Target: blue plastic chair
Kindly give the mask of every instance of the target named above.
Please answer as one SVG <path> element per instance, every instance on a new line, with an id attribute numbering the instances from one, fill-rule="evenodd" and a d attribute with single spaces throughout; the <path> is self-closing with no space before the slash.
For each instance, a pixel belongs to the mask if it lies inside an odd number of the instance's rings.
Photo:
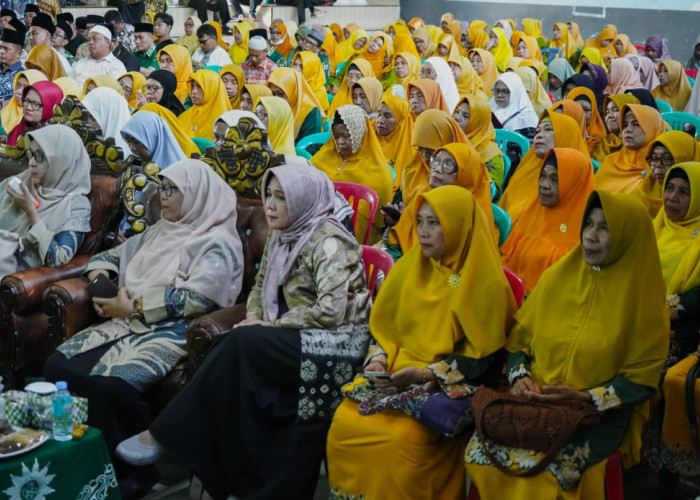
<path id="1" fill-rule="evenodd" d="M 695 82 L 694 78 L 688 75 L 687 76 L 688 80 L 692 88 L 694 86 Z"/>
<path id="2" fill-rule="evenodd" d="M 494 221 L 499 231 L 499 247 L 502 246 L 508 237 L 511 229 L 511 218 L 508 213 L 496 204 L 492 204 L 492 209 L 493 213 Z"/>
<path id="3" fill-rule="evenodd" d="M 655 99 L 658 108 L 660 113 L 672 112 L 673 110 L 672 106 L 668 103 L 665 101 L 659 99 Z"/>
<path id="4" fill-rule="evenodd" d="M 542 48 L 541 51 L 545 64 L 549 64 L 553 60 L 556 58 L 560 58 L 564 56 L 563 50 L 557 48 L 551 47 L 547 48 Z"/>
<path id="5" fill-rule="evenodd" d="M 683 131 L 686 123 L 693 125 L 695 128 L 695 138 L 697 139 L 700 135 L 700 118 L 694 115 L 688 113 L 676 111 L 666 112 L 662 113 L 663 118 L 673 130 Z"/>
<path id="6" fill-rule="evenodd" d="M 601 163 L 594 159 L 591 159 L 594 174 L 597 172 L 600 167 Z"/>
<path id="7" fill-rule="evenodd" d="M 334 96 L 334 94 L 327 93 L 327 97 L 329 104 L 332 103 Z"/>
<path id="8" fill-rule="evenodd" d="M 209 147 L 215 147 L 214 143 L 210 140 L 205 138 L 197 137 L 191 137 L 192 140 L 198 148 L 201 154 L 204 154 L 208 146 Z"/>
<path id="9" fill-rule="evenodd" d="M 307 159 L 311 159 L 311 154 L 307 150 L 308 147 L 312 145 L 317 145 L 321 146 L 327 142 L 333 134 L 330 132 L 319 132 L 321 133 L 312 134 L 305 137 L 300 140 L 296 145 L 295 149 L 298 156 L 301 156 Z"/>
<path id="10" fill-rule="evenodd" d="M 498 189 L 496 185 L 492 180 L 490 183 L 490 189 L 492 202 L 496 202 L 497 201 Z"/>
<path id="11" fill-rule="evenodd" d="M 332 123 L 330 119 L 328 118 L 326 118 L 322 123 L 321 133 L 326 133 L 331 132 L 331 125 Z"/>
<path id="12" fill-rule="evenodd" d="M 507 143 L 511 142 L 520 146 L 522 155 L 523 157 L 530 147 L 530 141 L 524 136 L 518 132 L 502 129 L 495 129 L 495 140 L 498 146 L 506 158 L 507 147 Z"/>

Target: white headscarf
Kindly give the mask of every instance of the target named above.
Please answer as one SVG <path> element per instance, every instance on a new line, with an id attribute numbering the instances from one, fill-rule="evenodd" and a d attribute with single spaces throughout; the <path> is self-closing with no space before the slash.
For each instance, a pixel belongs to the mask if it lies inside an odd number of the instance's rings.
<path id="1" fill-rule="evenodd" d="M 125 156 L 127 156 L 130 150 L 128 145 L 121 135 L 121 130 L 131 116 L 129 110 L 128 103 L 125 98 L 112 88 L 106 87 L 98 87 L 92 91 L 83 98 L 82 102 L 99 125 L 105 138 L 114 138 L 115 144 L 123 150 Z"/>
<path id="2" fill-rule="evenodd" d="M 501 124 L 503 129 L 515 131 L 526 128 L 536 128 L 538 121 L 538 117 L 521 79 L 515 72 L 506 72 L 498 76 L 496 82 L 501 82 L 506 85 L 510 92 L 510 98 L 508 106 L 504 107 L 498 106 L 492 97 L 490 105 L 492 111 Z"/>
<path id="3" fill-rule="evenodd" d="M 460 99 L 459 92 L 451 70 L 447 62 L 440 57 L 429 57 L 424 63 L 430 63 L 433 67 L 437 75 L 436 82 L 440 87 L 444 99 L 450 112 L 453 112 Z"/>
<path id="4" fill-rule="evenodd" d="M 249 118 L 253 120 L 256 126 L 267 132 L 267 128 L 258 117 L 254 113 L 250 111 L 240 110 L 231 110 L 233 111 L 228 111 L 219 116 L 219 118 L 215 121 L 221 121 L 227 124 L 229 128 L 237 126 L 238 123 L 241 118 Z M 268 137 L 268 146 L 272 149 L 269 139 L 269 135 Z"/>

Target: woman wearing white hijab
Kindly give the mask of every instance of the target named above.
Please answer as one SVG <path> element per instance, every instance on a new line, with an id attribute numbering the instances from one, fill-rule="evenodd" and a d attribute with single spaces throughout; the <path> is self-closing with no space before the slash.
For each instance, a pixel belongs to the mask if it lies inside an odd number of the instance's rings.
<path id="1" fill-rule="evenodd" d="M 91 189 L 90 174 L 90 160 L 78 134 L 69 127 L 62 125 L 50 125 L 28 134 L 29 168 L 16 176 L 21 182 L 21 194 L 13 190 L 9 178 L 0 183 L 0 278 L 17 271 L 44 265 L 54 267 L 64 265 L 72 259 L 90 228 L 91 205 L 87 197 Z"/>
<path id="2" fill-rule="evenodd" d="M 266 132 L 267 128 L 257 116 L 256 114 L 251 111 L 239 110 L 232 110 L 224 113 L 218 117 L 214 125 L 214 141 L 216 145 L 222 143 L 229 128 L 236 126 L 241 118 L 250 118 L 257 126 Z M 268 138 L 268 145 L 270 144 Z"/>
<path id="3" fill-rule="evenodd" d="M 441 91 L 449 110 L 453 111 L 460 99 L 459 91 L 455 82 L 453 74 L 448 64 L 443 58 L 435 56 L 427 59 L 423 64 L 421 71 L 421 77 L 431 79 L 435 81 L 439 84 Z M 432 72 L 429 70 L 432 66 Z"/>
<path id="4" fill-rule="evenodd" d="M 501 124 L 501 128 L 518 132 L 530 139 L 534 136 L 534 132 L 539 120 L 531 101 L 520 77 L 515 72 L 507 72 L 498 76 L 493 88 L 493 97 L 490 102 L 491 110 Z"/>
<path id="5" fill-rule="evenodd" d="M 131 117 L 127 100 L 114 89 L 107 87 L 97 87 L 83 98 L 82 102 L 102 132 L 103 138 L 113 138 L 115 142 L 116 146 L 120 147 L 127 157 L 130 148 L 127 143 L 123 138 L 121 134 L 121 129 Z"/>

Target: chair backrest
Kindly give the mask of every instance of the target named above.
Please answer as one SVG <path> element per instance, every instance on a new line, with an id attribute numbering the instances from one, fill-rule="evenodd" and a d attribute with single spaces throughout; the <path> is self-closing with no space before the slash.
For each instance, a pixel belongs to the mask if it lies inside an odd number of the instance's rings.
<path id="1" fill-rule="evenodd" d="M 665 101 L 659 99 L 655 99 L 655 101 L 659 110 L 659 112 L 663 113 L 668 112 L 672 112 L 673 110 L 672 106 L 670 104 Z"/>
<path id="2" fill-rule="evenodd" d="M 600 167 L 600 162 L 594 159 L 591 159 L 591 161 L 593 169 L 594 174 L 597 172 Z"/>
<path id="3" fill-rule="evenodd" d="M 505 156 L 507 156 L 507 144 L 511 142 L 520 145 L 522 157 L 530 149 L 530 142 L 526 137 L 519 133 L 514 131 L 502 129 L 495 129 L 495 141 Z"/>
<path id="4" fill-rule="evenodd" d="M 504 273 L 508 281 L 511 288 L 518 307 L 522 305 L 525 290 L 524 285 L 521 279 L 512 271 L 506 268 L 503 268 Z"/>
<path id="5" fill-rule="evenodd" d="M 543 57 L 546 65 L 547 64 L 556 58 L 563 57 L 564 53 L 561 49 L 553 47 L 541 48 L 541 53 Z"/>
<path id="6" fill-rule="evenodd" d="M 684 125 L 687 123 L 693 125 L 695 129 L 695 138 L 697 139 L 700 135 L 700 118 L 689 113 L 675 111 L 667 112 L 662 113 L 662 117 L 669 125 L 674 130 L 684 131 Z"/>
<path id="7" fill-rule="evenodd" d="M 205 154 L 207 147 L 215 147 L 214 143 L 210 140 L 205 138 L 199 137 L 192 137 L 192 141 L 193 141 L 200 151 L 201 154 Z"/>
<path id="8" fill-rule="evenodd" d="M 492 208 L 494 221 L 499 231 L 499 247 L 503 245 L 509 235 L 511 228 L 511 218 L 507 212 L 496 204 L 492 204 Z"/>
<path id="9" fill-rule="evenodd" d="M 78 253 L 92 255 L 108 247 L 116 236 L 119 220 L 123 214 L 122 210 L 118 178 L 102 175 L 91 175 L 91 190 L 88 196 L 91 206 L 90 226 L 91 230 L 84 238 Z"/>
<path id="10" fill-rule="evenodd" d="M 690 77 L 695 78 L 697 77 L 698 70 L 690 69 L 685 69 L 685 74 Z"/>
<path id="11" fill-rule="evenodd" d="M 380 249 L 365 245 L 362 245 L 362 257 L 365 268 L 367 286 L 372 296 L 374 296 L 378 274 L 381 269 L 382 273 L 386 276 L 394 264 L 393 258 L 386 252 Z"/>
<path id="12" fill-rule="evenodd" d="M 695 83 L 695 79 L 689 75 L 687 77 L 691 87 L 693 87 Z"/>
<path id="13" fill-rule="evenodd" d="M 314 145 L 318 145 L 320 146 L 324 144 L 329 140 L 332 135 L 332 132 L 318 132 L 320 133 L 311 134 L 303 138 L 297 143 L 295 148 L 297 155 L 310 159 L 311 155 L 307 150 L 308 147 Z"/>
<path id="14" fill-rule="evenodd" d="M 360 201 L 364 200 L 369 205 L 369 216 L 365 233 L 360 241 L 363 245 L 369 242 L 373 221 L 379 206 L 379 199 L 377 193 L 369 187 L 363 185 L 347 182 L 342 182 L 338 181 L 334 183 L 336 190 L 344 196 L 353 209 L 354 213 L 352 217 L 352 223 L 355 228 L 357 237 L 361 236 L 357 232 L 357 217 L 359 210 Z"/>

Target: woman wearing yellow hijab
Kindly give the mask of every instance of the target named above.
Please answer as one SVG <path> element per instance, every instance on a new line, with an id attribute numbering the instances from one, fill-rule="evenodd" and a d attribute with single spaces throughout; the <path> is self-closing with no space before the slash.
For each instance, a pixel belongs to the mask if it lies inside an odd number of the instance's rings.
<path id="1" fill-rule="evenodd" d="M 294 123 L 295 143 L 310 134 L 320 132 L 323 121 L 326 116 L 309 85 L 300 73 L 289 68 L 278 68 L 269 76 L 268 85 L 273 94 L 286 99 L 290 106 L 294 115 Z"/>
<path id="2" fill-rule="evenodd" d="M 240 94 L 241 95 L 240 110 L 254 112 L 254 103 L 260 98 L 264 96 L 271 96 L 272 92 L 267 85 L 259 84 L 244 84 Z"/>
<path id="3" fill-rule="evenodd" d="M 664 130 L 664 122 L 658 111 L 651 107 L 639 104 L 625 104 L 620 111 L 620 126 L 623 146 L 619 151 L 606 157 L 595 175 L 596 190 L 606 190 L 615 192 L 632 193 L 637 190 L 646 176 L 650 174 L 646 158 L 650 145 Z"/>
<path id="4" fill-rule="evenodd" d="M 402 52 L 407 52 L 414 56 L 418 60 L 420 66 L 420 55 L 417 50 L 413 38 L 409 35 L 403 34 L 399 34 L 394 41 L 393 46 L 393 50 L 394 58 L 398 54 Z"/>
<path id="5" fill-rule="evenodd" d="M 248 50 L 249 32 L 252 28 L 250 24 L 244 22 L 238 23 L 233 26 L 234 42 L 229 49 L 229 54 L 234 64 L 239 65 L 245 61 L 248 56 Z"/>
<path id="6" fill-rule="evenodd" d="M 490 48 L 490 50 L 494 57 L 498 71 L 502 73 L 506 71 L 508 61 L 513 55 L 512 48 L 508 39 L 503 29 L 499 27 L 494 27 L 491 32 L 492 34 L 490 42 L 496 44 Z"/>
<path id="7" fill-rule="evenodd" d="M 335 38 L 331 34 L 329 29 L 327 29 L 323 44 L 321 46 L 321 50 L 325 51 L 329 60 L 331 66 L 331 70 L 330 72 L 331 76 L 335 76 L 337 65 L 344 61 L 337 42 Z"/>
<path id="8" fill-rule="evenodd" d="M 60 87 L 63 93 L 64 97 L 72 96 L 81 99 L 82 93 L 82 89 L 76 80 L 72 78 L 68 77 L 62 77 L 52 81 Z"/>
<path id="9" fill-rule="evenodd" d="M 264 96 L 259 99 L 255 105 L 255 113 L 267 127 L 268 138 L 275 153 L 291 156 L 296 156 L 294 141 L 294 117 L 288 102 L 279 97 L 273 96 Z"/>
<path id="10" fill-rule="evenodd" d="M 571 38 L 578 48 L 582 48 L 584 45 L 584 41 L 580 33 L 580 28 L 577 22 L 567 21 L 567 26 L 568 26 Z"/>
<path id="11" fill-rule="evenodd" d="M 620 110 L 624 104 L 639 104 L 639 100 L 634 96 L 630 94 L 619 94 L 605 97 L 603 106 L 604 114 L 604 118 L 607 134 L 602 141 L 598 143 L 592 155 L 592 158 L 602 163 L 607 156 L 622 149 L 622 144 L 619 115 Z"/>
<path id="12" fill-rule="evenodd" d="M 421 18 L 415 17 L 414 16 L 407 24 L 407 26 L 412 35 L 415 30 L 425 27 L 425 23 Z"/>
<path id="13" fill-rule="evenodd" d="M 619 33 L 615 42 L 615 49 L 619 57 L 622 57 L 628 54 L 632 54 L 637 55 L 638 51 L 631 42 L 629 36 L 623 33 Z"/>
<path id="14" fill-rule="evenodd" d="M 418 28 L 413 33 L 413 39 L 416 49 L 420 55 L 420 58 L 424 60 L 434 55 L 437 49 L 431 37 L 426 28 Z"/>
<path id="15" fill-rule="evenodd" d="M 645 208 L 638 200 L 626 195 L 594 191 L 589 198 L 583 218 L 580 243 L 542 275 L 533 291 L 515 316 L 515 324 L 508 335 L 506 372 L 511 392 L 537 402 L 577 400 L 593 406 L 601 415 L 601 421 L 576 433 L 544 471 L 531 477 L 510 477 L 493 467 L 483 453 L 483 446 L 489 446 L 496 456 L 511 459 L 505 466 L 518 476 L 525 473 L 544 456 L 543 452 L 515 449 L 507 446 L 482 442 L 475 433 L 469 441 L 465 454 L 466 470 L 482 498 L 506 498 L 514 500 L 536 498 L 605 499 L 605 473 L 607 458 L 620 448 L 626 467 L 639 462 L 643 424 L 648 417 L 649 400 L 655 393 L 669 346 L 669 324 L 664 305 L 665 291 L 652 225 Z"/>
<path id="16" fill-rule="evenodd" d="M 527 209 L 527 217 L 521 217 L 512 227 L 510 235 L 500 249 L 505 267 L 513 271 L 522 279 L 526 290 L 530 291 L 534 288 L 542 273 L 572 249 L 579 242 L 582 217 L 589 196 L 593 188 L 593 174 L 589 159 L 577 150 L 566 148 L 554 148 L 548 152 L 541 164 L 540 176 L 537 184 L 533 183 L 530 187 L 534 194 L 537 189 L 539 194 Z"/>
<path id="17" fill-rule="evenodd" d="M 243 88 L 245 84 L 245 75 L 240 66 L 233 64 L 227 65 L 221 67 L 219 74 L 225 86 L 231 107 L 232 110 L 240 109 L 241 99 Z"/>
<path id="18" fill-rule="evenodd" d="M 657 69 L 660 85 L 655 88 L 651 91 L 653 97 L 664 101 L 671 105 L 674 111 L 684 111 L 691 94 L 692 88 L 684 71 L 683 65 L 679 62 L 674 60 L 665 60 L 658 63 Z"/>
<path id="19" fill-rule="evenodd" d="M 393 43 L 391 38 L 386 33 L 377 33 L 370 38 L 367 49 L 363 54 L 362 58 L 368 61 L 372 67 L 374 75 L 381 79 L 385 72 L 385 61 L 390 61 L 390 56 L 393 52 L 392 45 Z"/>
<path id="20" fill-rule="evenodd" d="M 461 55 L 463 52 L 459 43 L 455 42 L 454 38 L 450 33 L 445 33 L 440 37 L 439 42 L 437 46 L 437 51 L 436 55 L 445 59 L 446 60 L 453 59 Z"/>
<path id="21" fill-rule="evenodd" d="M 176 140 L 187 158 L 192 158 L 194 153 L 197 158 L 200 154 L 200 150 L 190 137 L 178 118 L 173 112 L 161 105 L 156 103 L 147 103 L 138 110 L 149 111 L 154 113 L 161 117 L 166 123 L 172 132 Z"/>
<path id="22" fill-rule="evenodd" d="M 340 53 L 343 60 L 350 60 L 361 55 L 367 50 L 368 42 L 368 36 L 365 30 L 357 29 L 352 33 L 348 39 L 339 44 Z"/>
<path id="23" fill-rule="evenodd" d="M 40 71 L 45 74 L 48 80 L 52 81 L 58 78 L 67 76 L 62 64 L 55 50 L 45 45 L 36 45 L 29 53 L 25 62 L 26 69 L 35 69 Z"/>
<path id="24" fill-rule="evenodd" d="M 460 97 L 465 97 L 469 95 L 475 95 L 487 98 L 486 94 L 483 87 L 483 82 L 474 69 L 470 61 L 466 56 L 460 55 L 453 58 L 448 58 L 448 63 L 454 75 L 457 74 L 455 81 Z"/>
<path id="25" fill-rule="evenodd" d="M 345 39 L 348 39 L 352 33 L 360 29 L 359 25 L 355 23 L 349 23 L 343 28 L 344 36 Z"/>
<path id="26" fill-rule="evenodd" d="M 124 95 L 128 102 L 129 107 L 132 111 L 132 112 L 138 108 L 137 98 L 138 92 L 144 88 L 146 84 L 146 77 L 139 72 L 135 71 L 126 73 L 119 78 L 118 81 L 124 91 Z"/>
<path id="27" fill-rule="evenodd" d="M 231 110 L 230 104 L 224 84 L 216 72 L 208 70 L 201 70 L 192 74 L 190 81 L 192 87 L 191 100 L 194 105 L 178 116 L 178 119 L 190 137 L 200 137 L 213 140 L 213 129 L 216 119 L 225 112 Z"/>
<path id="28" fill-rule="evenodd" d="M 618 37 L 617 26 L 610 24 L 604 26 L 598 34 L 597 37 L 586 40 L 585 45 L 586 49 L 590 47 L 595 48 L 599 51 L 603 61 L 607 64 L 618 55 L 615 49 L 615 42 Z M 600 65 L 599 63 L 593 63 Z"/>
<path id="29" fill-rule="evenodd" d="M 199 46 L 197 30 L 202 24 L 202 23 L 198 16 L 190 16 L 184 21 L 185 34 L 181 36 L 177 39 L 176 44 L 183 46 L 186 48 L 191 56 Z"/>
<path id="30" fill-rule="evenodd" d="M 498 69 L 494 57 L 491 52 L 484 49 L 473 49 L 468 52 L 469 59 L 474 69 L 482 80 L 484 91 L 488 97 L 492 97 L 492 90 L 496 80 L 498 77 Z"/>
<path id="31" fill-rule="evenodd" d="M 591 155 L 599 143 L 604 140 L 606 134 L 606 130 L 602 119 L 598 111 L 597 101 L 594 92 L 586 87 L 576 87 L 568 93 L 567 99 L 577 102 L 583 109 L 585 114 L 586 128 L 586 139 L 589 151 Z"/>
<path id="32" fill-rule="evenodd" d="M 192 65 L 189 53 L 185 47 L 175 44 L 169 44 L 159 51 L 157 55 L 160 68 L 170 71 L 175 75 L 177 82 L 177 87 L 174 93 L 177 98 L 184 104 L 190 93 L 190 87 L 189 83 L 192 72 Z"/>
<path id="33" fill-rule="evenodd" d="M 417 150 L 410 145 L 414 126 L 410 108 L 406 100 L 397 96 L 390 95 L 384 97 L 378 109 L 375 125 L 376 134 L 384 155 L 390 165 L 394 169 L 395 177 L 392 189 L 394 193 L 399 189 L 405 168 L 410 165 L 414 165 L 420 163 L 420 156 Z"/>
<path id="34" fill-rule="evenodd" d="M 543 38 L 542 29 L 542 24 L 540 20 L 532 18 L 523 18 L 521 21 L 525 34 L 532 37 L 536 39 Z"/>
<path id="35" fill-rule="evenodd" d="M 464 449 L 463 439 L 446 437 L 401 411 L 401 403 L 415 400 L 404 391 L 422 390 L 419 385 L 424 380 L 431 382 L 430 388 L 442 387 L 447 394 L 464 393 L 468 384 L 479 385 L 470 378 L 482 375 L 495 365 L 493 354 L 501 349 L 517 306 L 504 275 L 485 219 L 473 195 L 458 186 L 443 186 L 421 196 L 412 211 L 403 215 L 415 220 L 421 240 L 426 240 L 426 219 L 430 219 L 444 243 L 444 250 L 437 253 L 417 245 L 395 264 L 375 302 L 370 317 L 370 329 L 374 340 L 366 358 L 365 370 L 378 370 L 402 373 L 404 382 L 391 387 L 393 396 L 379 391 L 364 377 L 359 377 L 343 388 L 346 398 L 336 411 L 328 436 L 329 484 L 339 498 L 466 498 L 464 473 L 459 468 Z M 358 404 L 359 399 L 376 408 L 374 401 L 383 401 L 374 413 L 366 416 Z"/>
<path id="36" fill-rule="evenodd" d="M 566 23 L 559 22 L 554 24 L 552 29 L 553 35 L 549 42 L 549 48 L 557 48 L 562 50 L 565 59 L 569 59 L 576 54 L 579 49 L 569 32 L 569 29 Z"/>
<path id="37" fill-rule="evenodd" d="M 441 17 L 440 25 L 440 29 L 444 30 L 447 25 L 455 20 L 455 18 L 453 14 L 448 12 L 449 13 L 444 13 Z"/>
<path id="38" fill-rule="evenodd" d="M 536 39 L 533 37 L 523 34 L 520 31 L 513 34 L 513 54 L 526 60 L 542 62 L 542 56 L 540 48 Z"/>
<path id="39" fill-rule="evenodd" d="M 576 71 L 580 71 L 583 64 L 588 63 L 594 64 L 602 67 L 606 67 L 600 52 L 597 48 L 593 47 L 585 47 L 581 52 L 579 59 L 579 64 Z"/>
<path id="40" fill-rule="evenodd" d="M 552 103 L 546 91 L 538 78 L 537 72 L 534 67 L 521 66 L 515 69 L 515 73 L 520 77 L 527 92 L 534 109 L 537 115 L 541 116 L 544 111 L 552 107 Z"/>
<path id="41" fill-rule="evenodd" d="M 487 23 L 481 20 L 473 20 L 470 24 L 468 31 L 470 50 L 479 49 L 484 49 L 488 41 L 489 37 L 488 29 L 489 27 Z"/>
<path id="42" fill-rule="evenodd" d="M 96 76 L 87 78 L 83 85 L 83 97 L 88 93 L 95 88 L 100 87 L 107 87 L 111 88 L 116 91 L 121 95 L 124 96 L 124 91 L 122 87 L 117 80 L 108 75 L 96 75 Z"/>
<path id="43" fill-rule="evenodd" d="M 348 68 L 334 97 L 328 108 L 328 116 L 332 116 L 336 109 L 343 105 L 352 104 L 352 85 L 361 78 L 366 77 L 376 77 L 373 71 L 371 64 L 363 58 L 358 58 L 346 63 Z"/>
<path id="44" fill-rule="evenodd" d="M 345 38 L 345 36 L 342 27 L 337 23 L 332 23 L 328 28 L 333 36 L 337 43 L 342 42 Z"/>
<path id="45" fill-rule="evenodd" d="M 397 52 L 394 58 L 394 72 L 397 78 L 397 83 L 394 85 L 399 85 L 403 87 L 404 93 L 408 98 L 408 84 L 420 79 L 420 71 L 421 65 L 419 59 L 410 52 Z M 393 85 L 385 90 L 385 95 L 390 95 L 394 94 Z"/>
<path id="46" fill-rule="evenodd" d="M 648 208 L 652 217 L 656 216 L 663 204 L 663 183 L 667 172 L 671 166 L 681 163 L 695 161 L 700 155 L 700 151 L 694 137 L 683 131 L 672 130 L 660 134 L 651 145 L 646 159 L 651 175 L 647 175 L 642 182 L 637 193 Z"/>
<path id="47" fill-rule="evenodd" d="M 215 21 L 208 21 L 204 24 L 208 24 L 214 27 L 217 33 L 217 42 L 219 46 L 225 50 L 229 50 L 229 45 L 224 40 L 222 34 L 222 28 L 220 23 Z M 248 24 L 246 23 L 240 23 L 234 26 L 238 27 L 242 24 Z M 247 46 L 247 37 L 246 39 L 246 48 Z"/>
<path id="48" fill-rule="evenodd" d="M 383 89 L 380 81 L 373 77 L 364 77 L 357 81 L 353 86 L 352 90 L 353 104 L 362 108 L 370 119 L 373 125 L 377 115 L 377 110 L 383 97 Z"/>
<path id="49" fill-rule="evenodd" d="M 292 68 L 301 72 L 304 78 L 309 85 L 323 110 L 327 112 L 329 105 L 326 90 L 326 78 L 321 61 L 317 55 L 310 51 L 303 51 L 295 53 L 292 63 Z"/>
<path id="50" fill-rule="evenodd" d="M 445 28 L 444 31 L 452 36 L 454 40 L 457 43 L 457 47 L 462 48 L 462 37 L 463 35 L 462 26 L 459 21 L 454 21 L 450 22 Z"/>
<path id="51" fill-rule="evenodd" d="M 0 112 L 0 119 L 2 127 L 5 131 L 5 135 L 9 134 L 22 120 L 24 111 L 22 102 L 23 96 L 22 90 L 27 86 L 40 81 L 47 81 L 46 77 L 40 70 L 20 70 L 15 76 L 13 85 L 14 93 L 13 98 L 4 106 Z"/>

